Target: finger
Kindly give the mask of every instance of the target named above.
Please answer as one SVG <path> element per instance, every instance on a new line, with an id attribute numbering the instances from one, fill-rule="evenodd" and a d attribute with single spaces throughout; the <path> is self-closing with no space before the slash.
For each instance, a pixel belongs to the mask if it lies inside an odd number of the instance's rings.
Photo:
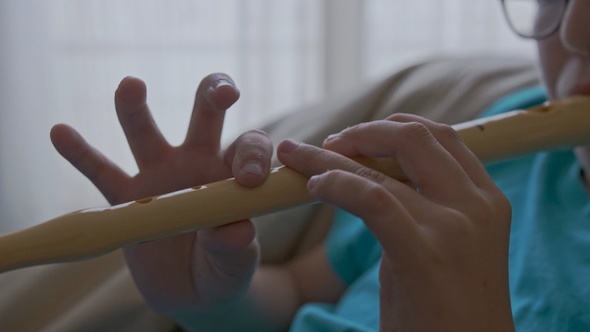
<path id="1" fill-rule="evenodd" d="M 121 82 L 115 93 L 115 105 L 119 121 L 126 136 L 131 150 L 140 170 L 156 160 L 160 160 L 163 152 L 170 147 L 158 128 L 152 116 L 146 101 L 146 87 L 144 82 L 139 79 L 131 77 L 126 77 Z"/>
<path id="2" fill-rule="evenodd" d="M 58 152 L 93 183 L 111 204 L 121 203 L 118 198 L 118 194 L 123 192 L 122 188 L 126 188 L 131 179 L 128 175 L 97 150 L 88 144 L 79 133 L 72 128 L 64 124 L 60 124 L 53 127 L 50 134 L 51 140 Z"/>
<path id="3" fill-rule="evenodd" d="M 198 232 L 198 245 L 205 250 L 209 261 L 220 271 L 226 275 L 234 278 L 253 273 L 257 259 L 258 252 L 257 244 L 255 240 L 256 231 L 253 223 L 249 220 L 243 220 L 234 223 L 214 228 L 202 230 Z"/>
<path id="4" fill-rule="evenodd" d="M 495 187 L 492 180 L 483 166 L 481 162 L 470 149 L 466 146 L 458 133 L 451 127 L 447 125 L 434 122 L 425 118 L 410 114 L 394 114 L 387 119 L 391 121 L 404 122 L 418 122 L 427 126 L 436 139 L 459 163 L 474 183 L 481 188 L 486 188 Z"/>
<path id="5" fill-rule="evenodd" d="M 218 153 L 225 115 L 225 111 L 239 99 L 239 93 L 232 79 L 228 76 L 224 74 L 212 74 L 203 79 L 197 89 L 193 111 L 184 145 L 193 148 L 198 148 L 203 149 L 212 153 Z"/>
<path id="6" fill-rule="evenodd" d="M 199 245 L 204 249 L 210 252 L 230 252 L 239 250 L 250 245 L 255 238 L 255 228 L 253 223 L 249 220 L 244 220 L 226 225 L 213 228 L 204 229 L 199 232 Z"/>
<path id="7" fill-rule="evenodd" d="M 402 182 L 391 178 L 380 172 L 360 164 L 338 153 L 332 151 L 326 150 L 310 145 L 289 140 L 285 140 L 278 145 L 277 154 L 280 161 L 287 166 L 309 177 L 320 174 L 330 170 L 341 170 L 352 173 L 388 188 L 393 185 L 402 184 Z M 404 182 L 403 186 L 408 191 L 398 191 L 397 194 L 400 195 L 400 199 L 406 199 L 413 200 L 417 194 L 414 187 L 407 186 Z"/>
<path id="8" fill-rule="evenodd" d="M 312 177 L 308 183 L 308 188 L 312 196 L 321 201 L 333 204 L 361 218 L 382 245 L 386 251 L 396 252 L 398 248 L 409 248 L 414 247 L 408 242 L 416 241 L 418 237 L 417 227 L 407 209 L 399 200 L 400 192 L 407 192 L 408 187 L 400 183 L 388 188 L 367 178 L 351 173 L 339 170 L 334 170 Z"/>
<path id="9" fill-rule="evenodd" d="M 451 199 L 456 200 L 467 193 L 466 188 L 475 187 L 458 162 L 437 140 L 426 125 L 418 122 L 410 122 L 376 121 L 355 126 L 347 129 L 337 135 L 331 136 L 324 146 L 337 152 L 347 155 L 363 155 L 371 157 L 390 156 L 396 160 L 405 174 L 415 187 L 419 188 L 420 192 L 435 200 L 444 201 Z"/>
<path id="10" fill-rule="evenodd" d="M 337 153 L 319 148 L 311 145 L 290 140 L 285 140 L 280 143 L 277 149 L 277 155 L 280 161 L 287 166 L 292 168 L 309 177 L 320 174 L 332 169 L 339 169 L 354 173 L 365 167 L 354 161 Z M 371 178 L 377 182 L 383 182 L 385 176 L 376 171 L 367 168 L 365 177 Z"/>
<path id="11" fill-rule="evenodd" d="M 232 169 L 232 173 L 238 183 L 248 187 L 252 187 L 261 184 L 268 176 L 270 169 L 273 147 L 272 143 L 266 134 L 261 131 L 251 131 L 241 135 L 236 141 L 229 146 L 225 153 L 225 160 L 227 165 Z"/>

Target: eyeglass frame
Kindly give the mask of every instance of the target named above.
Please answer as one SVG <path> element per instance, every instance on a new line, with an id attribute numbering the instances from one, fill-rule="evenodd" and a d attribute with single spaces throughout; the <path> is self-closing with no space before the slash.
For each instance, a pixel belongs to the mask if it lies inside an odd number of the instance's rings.
<path id="1" fill-rule="evenodd" d="M 546 38 L 555 33 L 560 27 L 563 21 L 563 18 L 567 8 L 569 0 L 562 0 L 564 4 L 563 10 L 561 12 L 559 17 L 554 24 L 554 26 L 551 26 L 544 31 L 537 35 L 527 35 L 519 32 L 514 26 L 513 21 L 510 17 L 507 11 L 506 0 L 500 0 L 501 4 L 503 13 L 506 20 L 511 30 L 516 34 L 521 37 L 526 39 L 541 40 Z"/>

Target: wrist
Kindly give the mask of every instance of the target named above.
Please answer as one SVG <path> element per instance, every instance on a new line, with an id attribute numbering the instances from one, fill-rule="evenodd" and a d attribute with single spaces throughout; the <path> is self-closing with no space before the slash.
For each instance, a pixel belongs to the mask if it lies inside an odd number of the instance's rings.
<path id="1" fill-rule="evenodd" d="M 515 331 L 511 310 L 510 297 L 507 283 L 499 283 L 494 287 L 487 287 L 481 283 L 470 281 L 441 282 L 440 275 L 434 277 L 431 283 L 409 282 L 403 282 L 399 280 L 395 282 L 381 283 L 380 304 L 380 327 L 382 331 L 460 331 L 477 331 L 484 332 Z M 453 283 L 457 287 L 450 287 Z"/>

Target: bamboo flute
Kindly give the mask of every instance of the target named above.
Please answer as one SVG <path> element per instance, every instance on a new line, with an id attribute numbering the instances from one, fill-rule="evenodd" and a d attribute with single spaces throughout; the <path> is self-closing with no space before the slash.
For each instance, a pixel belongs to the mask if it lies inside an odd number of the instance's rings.
<path id="1" fill-rule="evenodd" d="M 122 247 L 186 232 L 217 226 L 313 202 L 306 188 L 308 178 L 282 165 L 271 170 L 271 174 L 263 185 L 253 188 L 241 187 L 232 178 L 171 193 L 107 207 L 85 209 L 64 215 L 24 230 L 0 236 L 0 272 L 29 266 L 86 259 L 102 255 Z M 485 163 L 537 151 L 573 147 L 590 142 L 590 97 L 574 97 L 524 110 L 518 110 L 496 116 L 471 121 L 453 126 L 471 150 Z M 390 158 L 357 158 L 356 161 L 394 178 L 402 180 L 404 176 L 394 160 Z"/>

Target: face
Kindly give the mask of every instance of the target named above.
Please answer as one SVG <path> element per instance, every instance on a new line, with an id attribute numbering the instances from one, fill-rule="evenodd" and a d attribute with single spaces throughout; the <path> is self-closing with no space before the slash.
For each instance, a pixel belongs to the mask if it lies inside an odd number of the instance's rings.
<path id="1" fill-rule="evenodd" d="M 542 79 L 548 92 L 550 99 L 556 99 L 578 94 L 590 95 L 590 0 L 570 0 L 561 25 L 558 31 L 548 37 L 538 41 L 537 45 Z"/>
<path id="2" fill-rule="evenodd" d="M 590 23 L 590 0 L 570 0 L 561 25 L 558 31 L 546 38 L 537 41 L 538 54 L 542 80 L 547 90 L 550 99 L 557 99 L 575 95 L 590 95 Z M 590 174 L 590 145 L 575 148 L 576 155 L 586 174 Z M 586 183 L 590 191 L 590 177 L 586 176 Z"/>

